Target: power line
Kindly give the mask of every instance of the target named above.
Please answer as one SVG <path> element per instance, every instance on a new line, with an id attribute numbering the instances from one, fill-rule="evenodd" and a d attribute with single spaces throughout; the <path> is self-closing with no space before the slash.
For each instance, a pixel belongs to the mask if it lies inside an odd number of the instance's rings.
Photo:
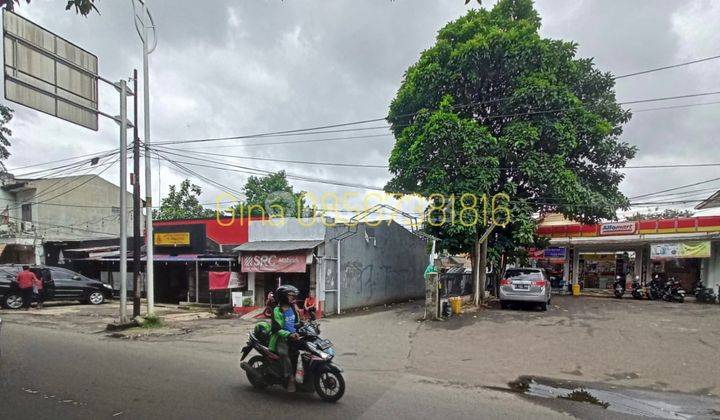
<path id="1" fill-rule="evenodd" d="M 191 162 L 175 161 L 179 163 L 227 171 L 246 173 L 254 175 L 265 174 L 272 174 L 272 171 L 232 164 L 224 161 L 210 160 L 174 152 L 154 149 L 155 153 L 161 156 L 165 153 L 177 156 L 184 157 L 201 161 L 213 163 L 215 165 L 207 165 Z M 333 185 L 350 187 L 355 188 L 382 191 L 385 190 L 379 187 L 325 179 L 303 176 L 285 172 L 288 179 Z M 223 166 L 218 166 L 219 162 Z M 234 169 L 231 168 L 240 168 Z"/>
<path id="2" fill-rule="evenodd" d="M 663 190 L 645 194 L 630 197 L 630 199 L 634 199 L 639 198 L 655 195 L 662 193 L 671 191 L 675 191 L 681 189 L 694 186 L 708 183 L 720 180 L 720 177 L 714 178 L 690 184 L 683 185 L 681 186 Z"/>
<path id="3" fill-rule="evenodd" d="M 720 104 L 720 101 L 710 101 L 712 102 L 695 103 L 683 105 L 668 106 L 662 107 L 648 108 L 642 109 L 632 110 L 633 114 L 654 111 L 663 110 L 678 109 L 695 107 L 713 105 Z"/>
<path id="4" fill-rule="evenodd" d="M 712 92 L 707 92 L 691 94 L 682 95 L 656 98 L 637 100 L 621 102 L 617 103 L 620 105 L 627 105 L 641 103 L 655 102 L 662 101 L 680 99 L 688 98 L 705 96 L 716 95 L 720 94 L 720 91 L 714 91 Z"/>
<path id="5" fill-rule="evenodd" d="M 277 159 L 247 156 L 230 155 L 218 153 L 206 152 L 195 150 L 181 149 L 184 151 L 191 151 L 196 154 L 211 156 L 227 157 L 227 158 L 251 160 L 285 163 L 289 163 L 309 165 L 326 166 L 347 167 L 370 168 L 378 168 L 387 169 L 388 165 L 359 164 L 347 163 L 325 162 Z M 166 150 L 169 148 L 165 147 L 160 150 Z M 181 150 L 180 148 L 175 150 Z"/>
<path id="6" fill-rule="evenodd" d="M 622 75 L 613 77 L 615 80 L 620 79 L 641 75 L 647 74 L 664 70 L 681 67 L 703 62 L 714 60 L 720 58 L 720 55 L 699 59 L 694 60 L 677 64 L 660 67 L 650 69 Z"/>

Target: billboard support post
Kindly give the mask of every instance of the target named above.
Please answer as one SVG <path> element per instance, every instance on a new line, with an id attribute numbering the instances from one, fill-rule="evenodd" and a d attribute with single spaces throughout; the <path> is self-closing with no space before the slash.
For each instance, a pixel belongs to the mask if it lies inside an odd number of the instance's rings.
<path id="1" fill-rule="evenodd" d="M 34 23 L 4 8 L 2 12 L 4 53 L 3 57 L 5 96 L 7 100 L 76 124 L 97 131 L 99 115 L 106 117 L 120 124 L 119 162 L 120 166 L 120 261 L 121 293 L 120 323 L 127 321 L 127 203 L 127 130 L 135 125 L 127 119 L 127 96 L 136 94 L 129 90 L 125 80 L 114 83 L 100 76 L 98 70 L 98 60 L 96 56 Z M 109 84 L 120 92 L 120 116 L 113 116 L 99 110 L 99 80 Z"/>

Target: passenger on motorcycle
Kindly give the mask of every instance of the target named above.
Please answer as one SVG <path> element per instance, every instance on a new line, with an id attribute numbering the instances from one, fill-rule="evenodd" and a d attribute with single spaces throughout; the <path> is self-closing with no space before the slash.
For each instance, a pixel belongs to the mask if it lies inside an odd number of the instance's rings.
<path id="1" fill-rule="evenodd" d="M 293 344 L 300 338 L 297 332 L 300 320 L 295 305 L 295 301 L 299 293 L 298 289 L 290 285 L 283 285 L 278 288 L 274 296 L 278 304 L 273 311 L 269 349 L 277 353 L 281 358 L 283 369 L 283 373 L 288 382 L 287 388 L 288 392 L 295 392 L 295 382 L 293 372 L 293 359 L 297 363 L 298 351 Z"/>

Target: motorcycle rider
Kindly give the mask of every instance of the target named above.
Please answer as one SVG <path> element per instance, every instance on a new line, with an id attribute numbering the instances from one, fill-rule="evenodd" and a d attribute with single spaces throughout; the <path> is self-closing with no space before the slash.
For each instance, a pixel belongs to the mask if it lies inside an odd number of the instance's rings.
<path id="1" fill-rule="evenodd" d="M 269 345 L 269 349 L 278 354 L 281 358 L 284 376 L 287 380 L 287 392 L 293 392 L 296 390 L 293 372 L 293 358 L 297 361 L 298 350 L 293 345 L 299 338 L 297 330 L 300 319 L 295 304 L 296 299 L 299 294 L 298 289 L 291 285 L 281 285 L 276 291 L 274 295 L 277 303 L 273 311 L 271 326 L 271 335 Z"/>

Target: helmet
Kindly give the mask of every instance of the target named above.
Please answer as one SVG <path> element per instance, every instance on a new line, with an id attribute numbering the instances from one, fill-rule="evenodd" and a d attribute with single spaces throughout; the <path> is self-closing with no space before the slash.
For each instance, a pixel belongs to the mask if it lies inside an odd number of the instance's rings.
<path id="1" fill-rule="evenodd" d="M 289 295 L 294 294 L 295 296 L 299 295 L 299 290 L 295 287 L 291 285 L 282 285 L 276 290 L 275 297 L 278 303 L 282 305 L 290 305 Z"/>

